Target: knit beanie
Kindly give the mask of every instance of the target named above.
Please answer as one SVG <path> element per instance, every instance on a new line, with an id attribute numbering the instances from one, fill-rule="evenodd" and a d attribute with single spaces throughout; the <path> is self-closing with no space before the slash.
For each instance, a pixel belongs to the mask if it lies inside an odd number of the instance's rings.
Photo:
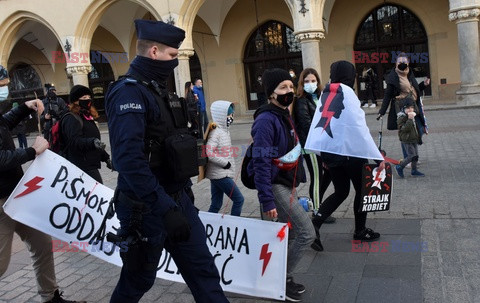
<path id="1" fill-rule="evenodd" d="M 344 61 L 338 61 L 331 64 L 330 71 L 330 77 L 331 83 L 341 83 L 353 88 L 355 80 L 356 72 L 354 65 L 352 63 L 342 60 Z"/>
<path id="2" fill-rule="evenodd" d="M 290 75 L 286 70 L 278 68 L 274 68 L 272 69 L 268 69 L 264 71 L 262 78 L 263 84 L 267 98 L 269 98 L 276 88 L 280 83 L 286 80 L 292 80 L 292 79 Z"/>
<path id="3" fill-rule="evenodd" d="M 414 100 L 410 98 L 405 98 L 403 101 L 402 109 L 404 110 L 409 107 L 414 106 Z"/>
<path id="4" fill-rule="evenodd" d="M 89 96 L 93 97 L 93 93 L 89 88 L 82 85 L 76 85 L 71 88 L 69 99 L 70 103 L 72 103 L 79 100 L 82 96 L 87 95 L 91 95 Z"/>

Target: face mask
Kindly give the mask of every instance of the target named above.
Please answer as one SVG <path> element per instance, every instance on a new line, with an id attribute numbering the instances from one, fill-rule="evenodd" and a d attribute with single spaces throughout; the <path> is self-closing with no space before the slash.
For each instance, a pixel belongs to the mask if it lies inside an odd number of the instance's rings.
<path id="1" fill-rule="evenodd" d="M 86 99 L 82 100 L 83 99 L 79 100 L 79 105 L 82 109 L 89 110 L 90 110 L 92 102 L 92 99 Z"/>
<path id="2" fill-rule="evenodd" d="M 5 101 L 7 98 L 9 94 L 9 89 L 7 84 L 6 86 L 0 87 L 0 102 Z"/>
<path id="3" fill-rule="evenodd" d="M 400 63 L 398 66 L 399 70 L 403 71 L 407 69 L 408 67 L 409 66 L 405 63 Z"/>
<path id="4" fill-rule="evenodd" d="M 50 90 L 47 92 L 47 97 L 53 99 L 57 98 L 56 97 L 56 93 Z"/>
<path id="5" fill-rule="evenodd" d="M 290 76 L 293 78 L 295 75 L 296 74 L 290 73 Z"/>
<path id="6" fill-rule="evenodd" d="M 305 83 L 304 86 L 304 91 L 308 93 L 313 94 L 317 89 L 317 84 L 316 82 L 314 83 Z"/>
<path id="7" fill-rule="evenodd" d="M 277 96 L 276 100 L 283 106 L 288 106 L 293 102 L 294 98 L 294 94 L 293 92 L 289 92 L 289 93 L 281 95 L 277 95 Z"/>
<path id="8" fill-rule="evenodd" d="M 228 118 L 227 116 L 226 125 L 228 127 L 233 123 L 234 119 L 233 117 L 229 116 Z"/>

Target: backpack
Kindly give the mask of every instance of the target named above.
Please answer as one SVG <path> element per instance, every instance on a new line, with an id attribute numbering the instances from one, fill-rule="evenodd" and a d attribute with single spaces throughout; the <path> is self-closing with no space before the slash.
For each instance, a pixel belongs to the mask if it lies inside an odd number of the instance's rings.
<path id="1" fill-rule="evenodd" d="M 83 128 L 83 122 L 81 118 L 77 115 L 70 112 L 67 112 L 61 116 L 60 119 L 55 122 L 50 131 L 50 143 L 49 141 L 50 146 L 49 149 L 56 153 L 60 155 L 64 155 L 71 141 L 65 146 L 64 142 L 62 142 L 61 127 L 61 120 L 68 115 L 73 115 L 80 123 L 82 130 Z"/>
<path id="2" fill-rule="evenodd" d="M 249 147 L 248 147 L 242 162 L 241 173 L 241 180 L 245 187 L 246 187 L 250 189 L 256 189 L 254 179 L 254 174 L 253 172 L 250 176 L 248 173 L 247 168 L 252 159 L 252 156 L 253 142 L 252 142 Z"/>

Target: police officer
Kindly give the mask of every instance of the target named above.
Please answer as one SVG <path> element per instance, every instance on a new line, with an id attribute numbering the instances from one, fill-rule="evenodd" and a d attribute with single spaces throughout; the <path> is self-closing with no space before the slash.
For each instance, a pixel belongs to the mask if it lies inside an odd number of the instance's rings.
<path id="1" fill-rule="evenodd" d="M 159 21 L 136 20 L 135 24 L 138 38 L 136 50 L 137 55 L 132 62 L 126 76 L 111 85 L 106 96 L 106 107 L 113 163 L 119 174 L 116 193 L 115 207 L 120 224 L 118 235 L 130 243 L 127 252 L 121 253 L 123 264 L 121 275 L 110 302 L 137 302 L 153 286 L 160 257 L 163 247 L 169 252 L 197 302 L 216 303 L 228 302 L 219 283 L 219 274 L 206 243 L 205 229 L 192 202 L 193 197 L 190 180 L 192 167 L 189 159 L 196 158 L 196 147 L 192 149 L 190 137 L 184 134 L 177 136 L 187 125 L 186 111 L 182 102 L 166 93 L 165 80 L 178 64 L 178 49 L 185 36 L 185 32 L 181 29 Z M 197 141 L 191 136 L 194 147 Z"/>

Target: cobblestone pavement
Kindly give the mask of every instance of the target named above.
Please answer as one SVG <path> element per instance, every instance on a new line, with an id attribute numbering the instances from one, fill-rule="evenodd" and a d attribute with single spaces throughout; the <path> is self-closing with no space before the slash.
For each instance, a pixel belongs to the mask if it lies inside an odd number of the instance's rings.
<path id="1" fill-rule="evenodd" d="M 389 252 L 353 252 L 351 241 L 353 226 L 353 192 L 333 215 L 339 219 L 336 224 L 322 226 L 322 238 L 325 248 L 325 252 L 308 251 L 298 271 L 297 280 L 307 286 L 303 302 L 480 302 L 480 245 L 478 239 L 480 232 L 480 185 L 478 152 L 480 144 L 480 107 L 465 108 L 450 106 L 428 106 L 427 111 L 430 132 L 419 149 L 420 157 L 419 169 L 426 174 L 426 178 L 412 178 L 406 169 L 406 179 L 394 178 L 392 206 L 390 211 L 371 214 L 366 224 L 383 234 L 380 240 L 391 246 Z M 120 269 L 84 253 L 55 253 L 57 280 L 67 298 L 82 299 L 92 302 L 107 302 L 118 278 Z M 39 302 L 32 268 L 27 250 L 19 238 L 15 236 L 11 265 L 0 281 L 0 302 Z M 186 285 L 157 279 L 155 285 L 140 302 L 194 302 Z M 250 144 L 251 119 L 237 119 L 231 130 L 234 145 L 241 147 Z M 400 144 L 396 132 L 384 129 L 382 144 L 390 158 L 401 158 Z M 242 216 L 260 218 L 260 213 L 255 191 L 248 190 L 240 184 L 245 200 Z M 208 179 L 194 185 L 197 206 L 202 210 L 208 210 L 210 196 L 210 187 Z M 428 248 L 423 252 L 394 248 L 397 242 L 424 243 Z M 367 122 L 374 138 L 378 142 L 379 122 L 375 120 L 374 110 L 367 110 Z M 107 186 L 114 188 L 116 181 L 116 173 L 103 168 L 101 172 Z M 228 293 L 231 302 L 273 302 Z M 108 135 L 105 125 L 101 125 L 103 140 L 108 143 Z M 307 195 L 308 188 L 303 183 L 298 190 L 300 195 Z M 242 159 L 237 158 L 237 169 Z M 29 136 L 29 143 L 33 142 L 33 136 Z"/>

